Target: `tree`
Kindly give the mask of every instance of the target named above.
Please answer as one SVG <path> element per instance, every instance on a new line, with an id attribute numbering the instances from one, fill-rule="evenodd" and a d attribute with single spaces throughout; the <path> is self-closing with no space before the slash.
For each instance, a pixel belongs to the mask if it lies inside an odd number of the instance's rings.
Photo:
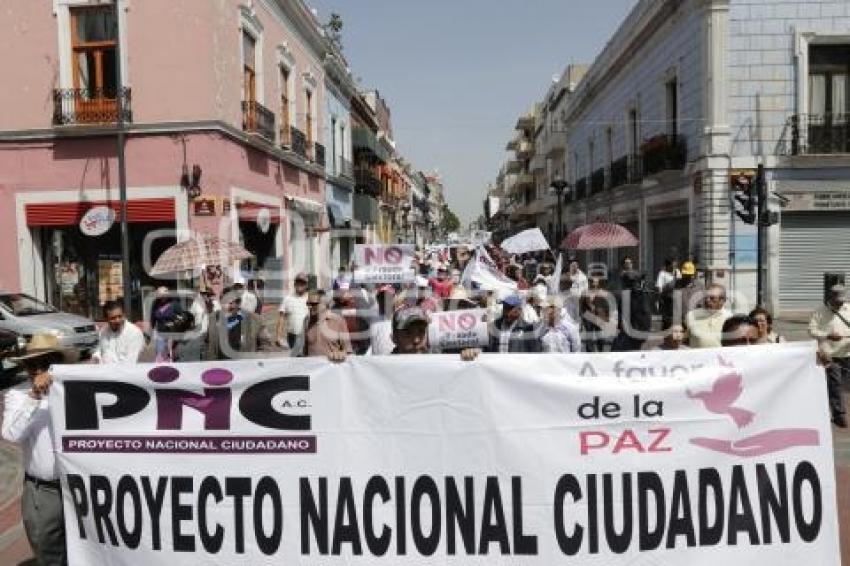
<path id="1" fill-rule="evenodd" d="M 329 21 L 322 26 L 329 40 L 342 52 L 342 30 L 344 26 L 344 23 L 341 16 L 337 13 L 331 13 Z"/>
<path id="2" fill-rule="evenodd" d="M 442 211 L 441 230 L 445 235 L 459 230 L 461 225 L 459 219 L 450 209 L 447 204 L 444 204 Z"/>

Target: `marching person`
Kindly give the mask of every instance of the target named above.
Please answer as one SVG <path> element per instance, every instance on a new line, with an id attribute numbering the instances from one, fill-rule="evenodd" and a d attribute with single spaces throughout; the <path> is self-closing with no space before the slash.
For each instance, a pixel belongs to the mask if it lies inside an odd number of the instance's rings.
<path id="1" fill-rule="evenodd" d="M 562 308 L 552 301 L 543 308 L 543 332 L 541 340 L 543 353 L 574 353 L 581 352 L 581 337 L 578 325 L 565 316 Z"/>
<path id="2" fill-rule="evenodd" d="M 571 290 L 576 296 L 581 297 L 585 295 L 589 288 L 589 281 L 587 276 L 580 268 L 577 259 L 571 257 L 568 270 L 571 283 Z"/>
<path id="3" fill-rule="evenodd" d="M 233 288 L 224 289 L 222 297 L 225 306 L 218 314 L 215 320 L 209 325 L 205 360 L 219 360 L 238 359 L 255 357 L 258 352 L 268 351 L 271 344 L 270 338 L 263 326 L 261 318 L 254 312 L 241 309 L 241 292 Z"/>
<path id="4" fill-rule="evenodd" d="M 722 326 L 731 315 L 725 308 L 726 300 L 726 292 L 724 286 L 717 284 L 713 284 L 707 290 L 703 306 L 688 313 L 687 318 L 687 328 L 689 332 L 689 345 L 693 348 L 714 348 L 721 347 Z"/>
<path id="5" fill-rule="evenodd" d="M 759 337 L 758 344 L 773 344 L 785 342 L 785 338 L 773 331 L 773 318 L 770 312 L 762 307 L 758 307 L 750 312 L 749 315 L 757 324 Z"/>
<path id="6" fill-rule="evenodd" d="M 304 324 L 309 314 L 307 304 L 308 276 L 304 273 L 298 273 L 294 280 L 294 294 L 285 296 L 280 304 L 279 313 L 276 329 L 276 343 L 280 346 L 286 344 L 291 351 L 299 351 L 303 348 L 297 345 L 299 341 L 303 342 Z M 282 340 L 286 335 L 286 341 Z"/>
<path id="7" fill-rule="evenodd" d="M 309 290 L 306 301 L 309 313 L 306 323 L 304 345 L 303 351 L 295 353 L 303 357 L 310 357 L 323 356 L 334 362 L 340 362 L 345 360 L 346 356 L 354 353 L 345 320 L 338 314 L 329 309 L 325 299 L 325 292 L 321 290 Z"/>
<path id="8" fill-rule="evenodd" d="M 523 320 L 523 300 L 517 295 L 510 295 L 501 300 L 502 314 L 490 324 L 490 343 L 486 351 L 493 353 L 542 353 L 542 346 L 537 329 Z"/>
<path id="9" fill-rule="evenodd" d="M 752 318 L 747 315 L 732 315 L 723 322 L 721 344 L 724 347 L 732 347 L 754 345 L 758 343 L 758 331 L 757 322 Z"/>
<path id="10" fill-rule="evenodd" d="M 850 305 L 846 288 L 841 285 L 834 285 L 829 290 L 824 305 L 815 310 L 810 319 L 809 330 L 810 336 L 818 341 L 819 357 L 826 367 L 827 387 L 832 420 L 836 427 L 847 428 L 847 422 L 841 390 L 844 382 L 850 374 Z"/>
<path id="11" fill-rule="evenodd" d="M 674 322 L 667 331 L 661 344 L 654 349 L 659 350 L 671 351 L 680 350 L 688 350 L 690 348 L 684 344 L 686 337 L 685 331 L 682 325 Z"/>
<path id="12" fill-rule="evenodd" d="M 659 294 L 659 308 L 662 319 L 662 329 L 667 330 L 672 323 L 673 319 L 674 304 L 674 291 L 677 281 L 681 279 L 681 274 L 677 268 L 674 260 L 669 258 L 664 261 L 664 267 L 659 271 L 656 282 L 656 289 Z"/>
<path id="13" fill-rule="evenodd" d="M 116 301 L 109 301 L 104 305 L 103 312 L 108 324 L 99 331 L 99 341 L 91 357 L 93 362 L 106 364 L 117 363 L 136 363 L 146 344 L 143 333 L 136 325 L 126 321 L 123 305 Z"/>
<path id="14" fill-rule="evenodd" d="M 155 297 L 151 311 L 151 327 L 153 331 L 153 338 L 155 353 L 155 362 L 160 363 L 173 361 L 173 342 L 170 335 L 175 332 L 175 325 L 179 324 L 179 319 L 183 311 L 178 299 L 170 295 L 171 291 L 166 286 L 161 286 L 155 290 Z"/>
<path id="15" fill-rule="evenodd" d="M 61 362 L 63 358 L 57 338 L 46 334 L 37 334 L 31 339 L 26 354 L 11 361 L 24 365 L 30 381 L 5 393 L 2 427 L 2 437 L 7 441 L 19 444 L 22 450 L 25 474 L 21 502 L 23 523 L 27 538 L 38 563 L 44 566 L 67 565 L 66 542 L 61 490 L 57 469 L 49 417 L 47 395 L 53 379 L 48 370 L 53 363 Z"/>

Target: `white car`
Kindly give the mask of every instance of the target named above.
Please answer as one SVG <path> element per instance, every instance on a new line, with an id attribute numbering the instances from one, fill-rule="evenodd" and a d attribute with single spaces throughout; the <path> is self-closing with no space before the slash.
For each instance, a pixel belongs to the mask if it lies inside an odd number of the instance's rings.
<path id="1" fill-rule="evenodd" d="M 98 343 L 98 336 L 95 324 L 92 320 L 74 314 L 64 313 L 41 301 L 23 293 L 0 291 L 0 328 L 14 331 L 28 340 L 35 334 L 51 334 L 56 337 L 65 353 L 66 361 L 72 361 L 86 358 Z"/>

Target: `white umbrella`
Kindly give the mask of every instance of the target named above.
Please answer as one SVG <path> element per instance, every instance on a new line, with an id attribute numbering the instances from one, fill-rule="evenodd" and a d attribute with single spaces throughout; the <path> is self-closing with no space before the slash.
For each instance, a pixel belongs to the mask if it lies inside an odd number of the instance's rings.
<path id="1" fill-rule="evenodd" d="M 503 241 L 501 245 L 502 249 L 511 254 L 520 254 L 550 249 L 547 241 L 542 232 L 539 228 L 533 228 L 524 231 Z"/>

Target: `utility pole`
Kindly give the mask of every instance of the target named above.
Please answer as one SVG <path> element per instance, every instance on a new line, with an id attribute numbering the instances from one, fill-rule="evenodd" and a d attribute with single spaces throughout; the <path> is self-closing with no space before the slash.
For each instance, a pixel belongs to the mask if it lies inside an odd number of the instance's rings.
<path id="1" fill-rule="evenodd" d="M 120 18 L 121 2 L 115 2 L 116 54 L 115 58 L 116 86 L 115 100 L 116 98 L 117 159 L 119 182 L 120 206 L 120 223 L 122 267 L 123 301 L 124 311 L 127 317 L 131 318 L 131 292 L 129 239 L 127 215 L 127 190 L 125 152 L 124 105 L 124 89 L 122 76 L 121 53 L 121 35 Z"/>
<path id="2" fill-rule="evenodd" d="M 766 183 L 764 165 L 759 163 L 755 180 L 758 203 L 757 242 L 757 306 L 764 307 L 765 259 L 765 251 L 767 235 L 767 227 L 770 226 L 770 220 L 768 209 Z"/>

